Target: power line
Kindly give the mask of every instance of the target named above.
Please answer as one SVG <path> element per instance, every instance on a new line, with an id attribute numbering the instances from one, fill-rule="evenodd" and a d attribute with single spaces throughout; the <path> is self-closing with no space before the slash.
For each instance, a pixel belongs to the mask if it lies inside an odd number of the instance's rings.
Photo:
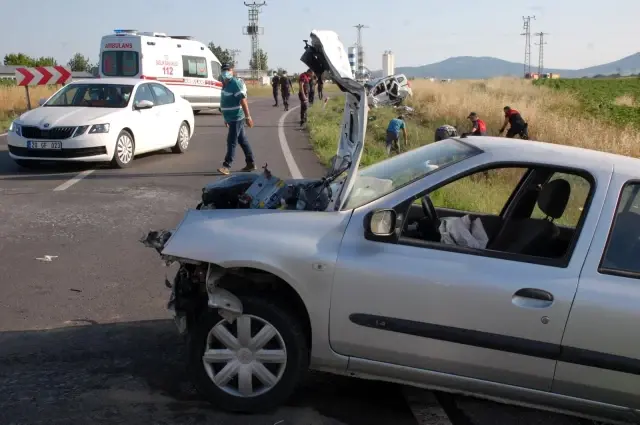
<path id="1" fill-rule="evenodd" d="M 535 16 L 530 16 L 524 17 L 523 15 L 524 27 L 523 25 L 524 32 L 520 34 L 525 36 L 525 50 L 524 73 L 526 78 L 527 74 L 531 74 L 531 26 L 530 28 L 531 19 L 535 20 Z"/>
<path id="2" fill-rule="evenodd" d="M 539 42 L 535 44 L 539 46 L 538 67 L 538 75 L 541 76 L 543 72 L 544 68 L 544 45 L 547 44 L 544 40 L 544 36 L 550 34 L 542 32 L 541 32 L 534 34 L 539 37 Z"/>
<path id="3" fill-rule="evenodd" d="M 254 1 L 254 2 L 250 4 L 246 2 L 243 4 L 249 8 L 248 14 L 249 18 L 249 25 L 243 29 L 243 35 L 251 35 L 251 58 L 254 62 L 255 69 L 252 69 L 252 78 L 257 79 L 261 76 L 261 70 L 262 64 L 259 45 L 259 35 L 264 34 L 264 28 L 259 26 L 259 14 L 261 13 L 260 8 L 267 5 L 266 1 L 259 4 Z"/>
<path id="4" fill-rule="evenodd" d="M 360 24 L 354 26 L 357 30 L 357 43 L 356 41 L 358 58 L 357 61 L 357 71 L 356 78 L 364 78 L 364 51 L 362 43 L 362 29 L 369 28 L 369 26 Z"/>
<path id="5" fill-rule="evenodd" d="M 236 58 L 237 56 L 241 51 L 238 49 L 233 49 L 229 50 L 229 52 L 231 55 L 233 63 L 234 68 L 237 64 Z"/>

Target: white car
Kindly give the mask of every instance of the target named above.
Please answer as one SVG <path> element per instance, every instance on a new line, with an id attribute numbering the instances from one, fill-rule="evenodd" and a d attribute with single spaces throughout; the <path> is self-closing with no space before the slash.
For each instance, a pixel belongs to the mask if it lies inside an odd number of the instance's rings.
<path id="1" fill-rule="evenodd" d="M 365 83 L 365 88 L 367 89 L 368 105 L 373 108 L 380 106 L 399 105 L 406 99 L 412 96 L 412 90 L 408 78 L 403 74 L 398 74 L 380 78 Z"/>
<path id="2" fill-rule="evenodd" d="M 194 115 L 190 103 L 176 95 L 165 85 L 159 82 L 128 78 L 112 78 L 108 80 L 101 79 L 77 81 L 65 86 L 47 100 L 41 100 L 41 107 L 24 113 L 10 125 L 8 136 L 8 146 L 10 157 L 21 166 L 28 167 L 38 162 L 48 161 L 111 162 L 114 167 L 123 168 L 130 165 L 135 155 L 170 148 L 177 153 L 183 153 L 187 150 L 194 131 Z"/>

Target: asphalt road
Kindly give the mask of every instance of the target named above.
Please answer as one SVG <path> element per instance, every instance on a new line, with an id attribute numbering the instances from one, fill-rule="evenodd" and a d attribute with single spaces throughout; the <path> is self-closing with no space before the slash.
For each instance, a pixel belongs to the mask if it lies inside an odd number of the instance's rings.
<path id="1" fill-rule="evenodd" d="M 196 133 L 186 154 L 156 153 L 137 158 L 130 169 L 116 170 L 86 166 L 49 167 L 36 171 L 19 169 L 8 157 L 5 137 L 0 136 L 0 377 L 0 424 L 59 424 L 114 423 L 254 425 L 447 424 L 447 419 L 434 417 L 441 408 L 428 392 L 410 391 L 409 403 L 406 390 L 398 386 L 312 373 L 297 395 L 285 406 L 267 414 L 247 416 L 231 415 L 215 411 L 200 401 L 184 374 L 184 349 L 165 308 L 169 293 L 163 284 L 164 270 L 156 253 L 137 242 L 148 230 L 174 226 L 187 208 L 196 206 L 203 185 L 218 177 L 215 171 L 224 156 L 226 130 L 218 114 L 202 114 L 196 118 Z M 320 176 L 323 172 L 297 123 L 298 109 L 283 118 L 283 110 L 271 107 L 270 99 L 254 98 L 250 104 L 256 126 L 248 133 L 258 164 L 267 163 L 274 174 L 285 177 L 299 172 L 306 177 Z M 572 418 L 469 399 L 456 398 L 465 415 L 454 414 L 452 420 L 455 425 L 520 424 L 574 425 L 586 423 Z M 233 169 L 245 165 L 239 149 Z"/>

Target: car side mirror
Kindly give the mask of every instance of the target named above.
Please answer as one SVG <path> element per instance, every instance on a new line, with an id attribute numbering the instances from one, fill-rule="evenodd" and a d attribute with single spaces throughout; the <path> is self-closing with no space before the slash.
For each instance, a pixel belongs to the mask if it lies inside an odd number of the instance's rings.
<path id="1" fill-rule="evenodd" d="M 40 98 L 39 101 L 39 106 L 43 106 L 47 101 L 49 99 L 45 98 Z"/>
<path id="2" fill-rule="evenodd" d="M 140 110 L 149 109 L 154 107 L 154 103 L 151 101 L 147 100 L 143 100 L 138 102 L 137 101 L 134 105 L 134 108 L 138 110 Z"/>
<path id="3" fill-rule="evenodd" d="M 385 241 L 389 242 L 396 239 L 396 234 L 397 214 L 395 210 L 391 209 L 380 209 L 371 212 L 366 215 L 364 220 L 365 238 L 369 240 L 380 241 Z"/>

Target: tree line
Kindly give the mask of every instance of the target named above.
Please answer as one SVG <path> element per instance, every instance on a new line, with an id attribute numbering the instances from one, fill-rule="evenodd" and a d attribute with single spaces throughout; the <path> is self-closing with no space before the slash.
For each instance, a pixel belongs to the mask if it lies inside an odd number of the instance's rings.
<path id="1" fill-rule="evenodd" d="M 27 67 L 46 66 L 53 66 L 60 65 L 54 57 L 40 57 L 38 58 L 32 57 L 23 53 L 11 53 L 4 56 L 3 62 L 5 66 L 23 66 Z M 89 58 L 80 53 L 76 53 L 72 57 L 65 65 L 73 72 L 92 72 L 92 70 L 96 65 L 90 62 Z"/>

